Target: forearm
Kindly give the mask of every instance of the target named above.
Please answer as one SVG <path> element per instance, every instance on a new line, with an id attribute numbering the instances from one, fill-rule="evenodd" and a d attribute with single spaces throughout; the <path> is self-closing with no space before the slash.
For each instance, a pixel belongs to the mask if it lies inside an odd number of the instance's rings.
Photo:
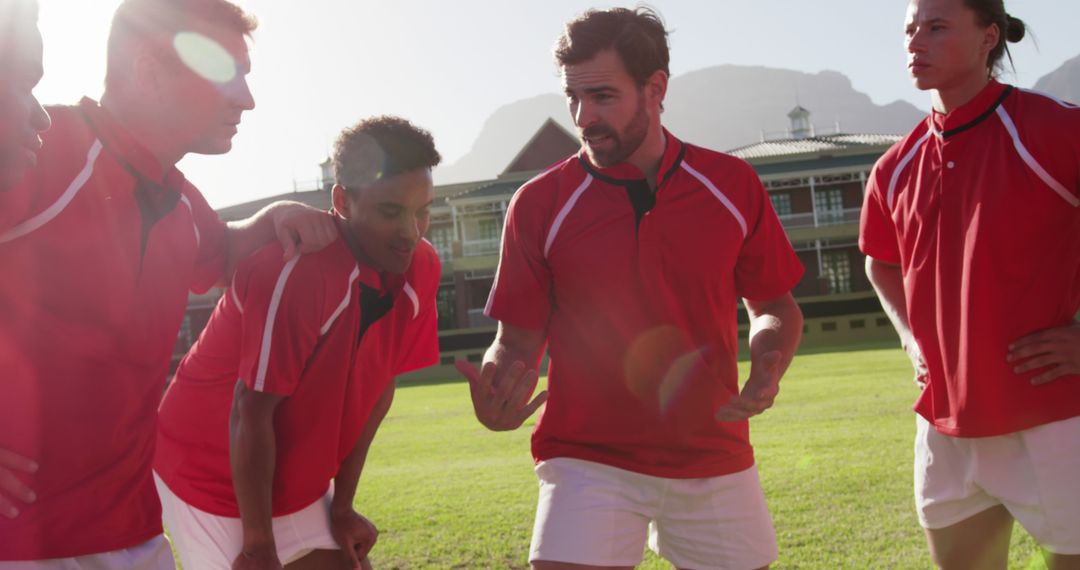
<path id="1" fill-rule="evenodd" d="M 369 417 L 354 448 L 343 462 L 335 476 L 334 483 L 335 489 L 331 507 L 331 511 L 344 511 L 351 510 L 361 474 L 365 463 L 367 453 L 378 429 L 391 406 L 395 389 L 394 381 L 392 380 L 376 404 Z"/>
<path id="2" fill-rule="evenodd" d="M 276 239 L 274 223 L 274 213 L 289 204 L 298 204 L 294 202 L 281 201 L 268 205 L 247 219 L 227 223 L 226 275 L 231 275 L 237 264 L 263 246 Z"/>
<path id="3" fill-rule="evenodd" d="M 866 273 L 878 296 L 883 309 L 897 332 L 904 347 L 908 347 L 913 341 L 913 335 L 908 321 L 902 272 L 899 266 L 889 264 L 867 257 L 866 262 Z"/>
<path id="4" fill-rule="evenodd" d="M 798 305 L 790 295 L 786 296 L 765 305 L 757 305 L 753 303 L 747 303 L 750 324 L 749 339 L 751 359 L 755 362 L 763 355 L 773 351 L 780 352 L 779 368 L 781 375 L 787 369 L 801 340 L 803 324 L 803 315 Z"/>
<path id="5" fill-rule="evenodd" d="M 268 418 L 254 418 L 235 408 L 230 423 L 230 459 L 233 483 L 243 527 L 243 551 L 265 547 L 275 545 L 272 524 L 272 489 L 276 457 L 276 442 L 272 416 Z"/>
<path id="6" fill-rule="evenodd" d="M 492 344 L 484 354 L 484 363 L 491 362 L 496 365 L 496 377 L 501 377 L 514 362 L 520 362 L 525 365 L 525 369 L 538 369 L 544 346 L 541 336 L 539 341 L 533 338 L 527 338 L 519 334 L 510 335 L 504 334 L 501 326 L 500 330 Z"/>

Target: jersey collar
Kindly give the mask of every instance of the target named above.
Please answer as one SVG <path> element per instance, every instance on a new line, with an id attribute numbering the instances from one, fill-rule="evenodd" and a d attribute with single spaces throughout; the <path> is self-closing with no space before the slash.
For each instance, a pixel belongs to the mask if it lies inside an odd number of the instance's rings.
<path id="1" fill-rule="evenodd" d="M 185 181 L 183 174 L 174 166 L 165 171 L 152 153 L 129 132 L 106 110 L 97 102 L 85 96 L 79 103 L 79 109 L 90 127 L 105 148 L 126 168 L 150 180 L 172 189 L 179 190 Z"/>
<path id="2" fill-rule="evenodd" d="M 991 79 L 987 85 L 970 101 L 946 114 L 933 110 L 930 117 L 930 125 L 935 134 L 943 138 L 948 138 L 973 127 L 990 117 L 1013 90 L 1013 86 L 1003 84 Z"/>
<path id="3" fill-rule="evenodd" d="M 624 162 L 605 168 L 597 166 L 590 162 L 583 147 L 578 154 L 578 159 L 585 169 L 596 178 L 608 183 L 624 186 L 645 180 L 645 176 L 637 167 L 629 163 Z M 657 173 L 656 188 L 659 189 L 666 180 L 670 178 L 680 165 L 685 154 L 685 145 L 664 127 L 663 131 L 666 141 L 665 150 Z"/>

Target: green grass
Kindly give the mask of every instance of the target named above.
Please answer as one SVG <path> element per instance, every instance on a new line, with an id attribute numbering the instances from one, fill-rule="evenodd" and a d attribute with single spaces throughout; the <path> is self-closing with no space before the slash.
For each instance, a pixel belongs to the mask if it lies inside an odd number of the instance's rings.
<path id="1" fill-rule="evenodd" d="M 909 408 L 916 394 L 907 360 L 899 349 L 873 349 L 838 352 L 815 351 L 799 357 L 784 380 L 777 406 L 752 422 L 752 439 L 779 542 L 780 558 L 773 568 L 932 568 L 915 514 L 911 492 L 914 415 Z M 357 497 L 357 508 L 382 530 L 371 560 L 379 569 L 460 568 L 525 568 L 537 488 L 528 444 L 532 423 L 513 433 L 492 433 L 481 427 L 474 419 L 465 383 L 401 385 L 392 409 L 373 444 Z M 1037 547 L 1022 529 L 1015 527 L 1009 568 L 1044 569 Z M 640 568 L 670 568 L 668 564 L 649 553 Z"/>

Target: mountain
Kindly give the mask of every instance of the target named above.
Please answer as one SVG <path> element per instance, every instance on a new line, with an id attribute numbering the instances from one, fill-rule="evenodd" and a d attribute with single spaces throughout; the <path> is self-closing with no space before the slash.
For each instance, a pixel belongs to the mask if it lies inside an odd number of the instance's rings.
<path id="1" fill-rule="evenodd" d="M 1044 76 L 1037 81 L 1033 89 L 1044 92 L 1069 102 L 1080 104 L 1080 55 L 1067 61 L 1056 70 Z"/>
<path id="2" fill-rule="evenodd" d="M 846 76 L 832 70 L 814 74 L 773 68 L 723 65 L 690 72 L 671 79 L 665 104 L 664 124 L 681 138 L 699 145 L 720 150 L 727 150 L 759 141 L 763 132 L 780 137 L 790 124 L 786 114 L 798 104 L 812 111 L 811 120 L 820 132 L 834 132 L 837 123 L 842 132 L 904 134 L 926 114 L 908 102 L 898 101 L 885 105 L 877 105 L 866 95 L 857 91 Z M 442 184 L 492 178 L 502 171 L 548 117 L 573 132 L 563 96 L 551 93 L 504 105 L 488 118 L 470 151 L 456 162 L 439 168 L 435 174 L 437 183 Z"/>

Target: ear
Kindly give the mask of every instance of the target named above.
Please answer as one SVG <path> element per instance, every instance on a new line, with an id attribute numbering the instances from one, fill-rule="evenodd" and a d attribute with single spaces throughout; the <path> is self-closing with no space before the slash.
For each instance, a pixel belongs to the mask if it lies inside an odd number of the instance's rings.
<path id="1" fill-rule="evenodd" d="M 141 96 L 156 99 L 163 88 L 161 81 L 163 77 L 160 63 L 147 47 L 139 47 L 131 62 L 132 84 Z"/>
<path id="2" fill-rule="evenodd" d="M 661 107 L 665 98 L 668 85 L 668 74 L 661 70 L 657 70 L 647 80 L 645 86 L 645 90 L 650 102 L 655 104 L 659 107 Z"/>
<path id="3" fill-rule="evenodd" d="M 331 190 L 332 206 L 339 216 L 347 220 L 349 216 L 349 211 L 347 201 L 348 199 L 345 188 L 338 184 L 335 184 Z"/>
<path id="4" fill-rule="evenodd" d="M 998 43 L 1000 41 L 1002 32 L 998 25 L 995 23 L 987 27 L 984 32 L 983 44 L 979 47 L 983 55 L 988 55 Z"/>

